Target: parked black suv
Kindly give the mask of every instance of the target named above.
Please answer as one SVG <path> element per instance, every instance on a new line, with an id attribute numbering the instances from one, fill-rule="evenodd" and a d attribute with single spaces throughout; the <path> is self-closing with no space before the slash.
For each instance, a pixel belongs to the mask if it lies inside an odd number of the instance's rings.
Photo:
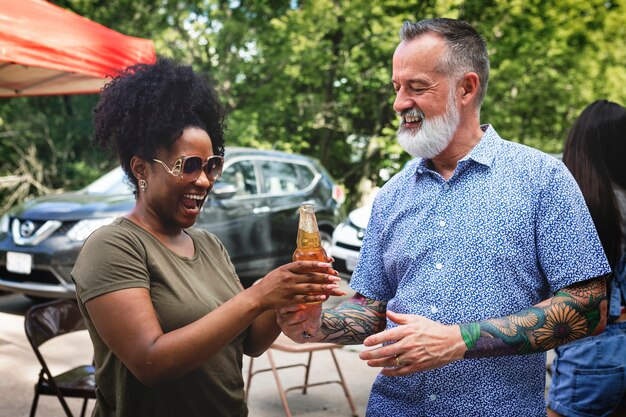
<path id="1" fill-rule="evenodd" d="M 319 162 L 309 157 L 274 151 L 265 151 L 243 148 L 227 148 L 223 175 L 215 186 L 203 207 L 195 226 L 206 229 L 218 236 L 227 249 L 244 286 L 248 286 L 256 279 L 278 266 L 291 261 L 291 256 L 295 248 L 298 220 L 297 209 L 303 201 L 313 202 L 325 247 L 329 249 L 334 228 L 338 224 L 339 208 L 343 200 L 342 192 Z M 129 211 L 136 202 L 119 166 L 80 191 L 36 198 L 12 210 L 0 219 L 0 289 L 33 297 L 56 298 L 75 298 L 75 289 L 70 277 L 74 262 L 85 238 L 96 229 Z"/>

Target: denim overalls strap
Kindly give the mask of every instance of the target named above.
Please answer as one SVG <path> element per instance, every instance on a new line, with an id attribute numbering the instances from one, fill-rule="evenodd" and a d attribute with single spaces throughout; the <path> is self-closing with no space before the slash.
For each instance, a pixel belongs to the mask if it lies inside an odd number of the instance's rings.
<path id="1" fill-rule="evenodd" d="M 613 272 L 613 279 L 611 285 L 611 289 L 609 309 L 609 322 L 611 322 L 618 318 L 621 314 L 622 300 L 626 300 L 626 253 L 624 253 Z"/>

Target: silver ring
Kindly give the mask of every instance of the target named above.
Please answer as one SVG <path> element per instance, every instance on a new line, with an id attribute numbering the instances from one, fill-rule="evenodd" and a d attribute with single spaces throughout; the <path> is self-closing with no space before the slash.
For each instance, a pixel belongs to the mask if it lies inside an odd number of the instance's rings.
<path id="1" fill-rule="evenodd" d="M 303 331 L 301 334 L 302 337 L 308 339 L 308 338 L 312 338 L 313 336 L 308 333 L 309 332 Z"/>

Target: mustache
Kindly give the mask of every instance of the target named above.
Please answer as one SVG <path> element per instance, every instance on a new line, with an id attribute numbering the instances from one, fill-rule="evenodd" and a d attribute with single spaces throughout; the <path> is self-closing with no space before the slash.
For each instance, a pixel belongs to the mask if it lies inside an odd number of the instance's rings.
<path id="1" fill-rule="evenodd" d="M 406 119 L 408 117 L 416 117 L 422 120 L 426 118 L 424 112 L 417 108 L 409 108 L 397 113 L 402 119 Z"/>

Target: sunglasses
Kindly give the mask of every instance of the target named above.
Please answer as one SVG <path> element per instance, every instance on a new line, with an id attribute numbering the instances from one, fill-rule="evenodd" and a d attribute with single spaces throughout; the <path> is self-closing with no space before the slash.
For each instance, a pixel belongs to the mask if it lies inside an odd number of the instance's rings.
<path id="1" fill-rule="evenodd" d="M 198 156 L 184 156 L 176 160 L 172 168 L 170 169 L 167 164 L 162 161 L 154 158 L 153 161 L 160 163 L 167 171 L 170 174 L 186 181 L 191 182 L 196 181 L 200 176 L 203 170 L 210 181 L 216 181 L 221 176 L 224 162 L 224 158 L 221 156 L 214 155 L 205 160 Z"/>

